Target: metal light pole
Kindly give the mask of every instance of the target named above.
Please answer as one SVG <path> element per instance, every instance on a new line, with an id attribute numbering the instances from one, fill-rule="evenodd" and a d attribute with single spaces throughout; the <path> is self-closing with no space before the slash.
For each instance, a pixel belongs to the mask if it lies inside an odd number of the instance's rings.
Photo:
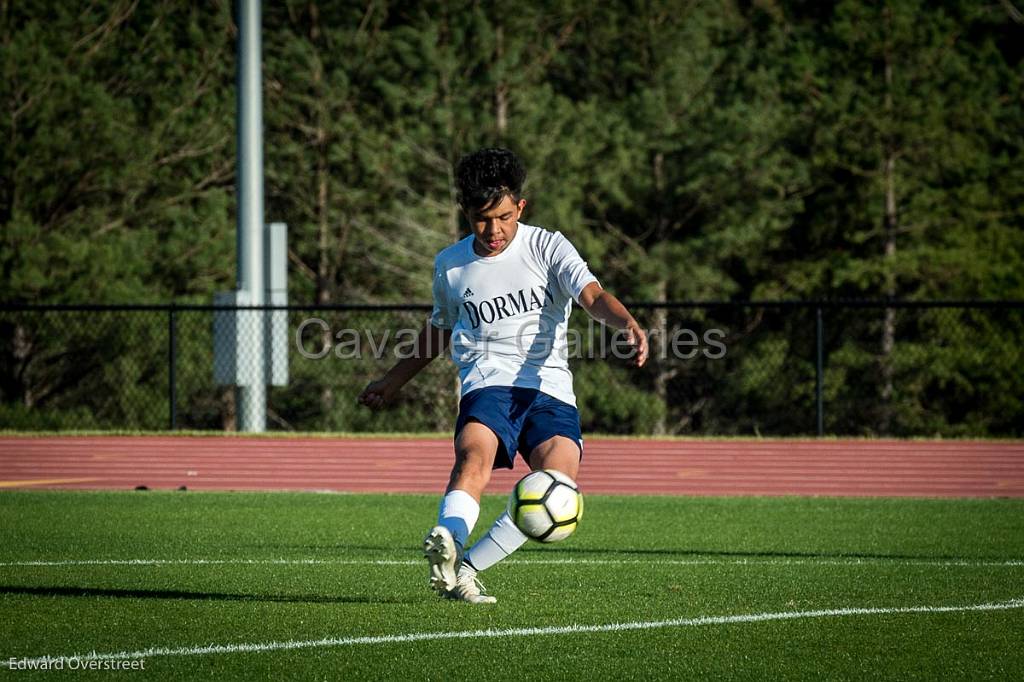
<path id="1" fill-rule="evenodd" d="M 251 306 L 262 306 L 265 300 L 264 245 L 264 198 L 261 60 L 261 9 L 259 0 L 238 0 L 237 109 L 237 287 Z M 263 310 L 239 313 L 238 356 L 248 379 L 236 388 L 236 400 L 239 430 L 261 432 L 266 428 L 266 390 Z"/>

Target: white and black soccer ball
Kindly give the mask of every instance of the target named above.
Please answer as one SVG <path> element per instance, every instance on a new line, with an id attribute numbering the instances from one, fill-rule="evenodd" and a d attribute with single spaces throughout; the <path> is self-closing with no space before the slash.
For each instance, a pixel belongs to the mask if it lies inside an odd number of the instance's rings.
<path id="1" fill-rule="evenodd" d="M 564 540 L 575 531 L 583 513 L 583 499 L 578 487 L 572 478 L 556 470 L 547 469 L 532 472 L 518 481 L 510 496 L 507 509 L 509 514 L 519 529 L 530 538 L 543 542 L 554 542 Z"/>

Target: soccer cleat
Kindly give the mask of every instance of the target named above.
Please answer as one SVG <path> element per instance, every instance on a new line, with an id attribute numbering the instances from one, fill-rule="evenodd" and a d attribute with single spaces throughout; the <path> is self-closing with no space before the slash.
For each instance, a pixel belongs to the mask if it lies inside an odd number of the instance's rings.
<path id="1" fill-rule="evenodd" d="M 476 576 L 476 572 L 464 565 L 458 572 L 456 584 L 453 588 L 444 592 L 443 596 L 449 599 L 463 601 L 475 604 L 496 603 L 497 599 L 495 597 L 483 594 L 484 587 Z"/>
<path id="2" fill-rule="evenodd" d="M 429 583 L 431 588 L 440 593 L 452 590 L 456 585 L 458 568 L 461 563 L 461 551 L 448 529 L 439 525 L 430 530 L 424 541 L 424 556 L 430 565 L 430 574 Z"/>

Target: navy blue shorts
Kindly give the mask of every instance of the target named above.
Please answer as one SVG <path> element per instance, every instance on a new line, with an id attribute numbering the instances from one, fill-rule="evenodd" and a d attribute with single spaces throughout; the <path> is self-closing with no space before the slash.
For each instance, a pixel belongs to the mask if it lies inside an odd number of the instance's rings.
<path id="1" fill-rule="evenodd" d="M 465 425 L 471 421 L 480 422 L 492 430 L 498 437 L 499 445 L 493 468 L 513 468 L 516 451 L 520 452 L 526 460 L 534 448 L 553 436 L 560 435 L 568 438 L 578 444 L 582 458 L 583 445 L 578 411 L 575 407 L 535 389 L 519 387 L 495 386 L 474 390 L 462 397 L 455 429 L 455 440 Z"/>

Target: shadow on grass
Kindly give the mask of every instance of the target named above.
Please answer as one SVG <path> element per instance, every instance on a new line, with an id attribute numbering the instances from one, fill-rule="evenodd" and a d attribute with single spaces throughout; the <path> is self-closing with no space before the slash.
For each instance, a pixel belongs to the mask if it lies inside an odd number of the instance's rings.
<path id="1" fill-rule="evenodd" d="M 379 604 L 390 603 L 394 604 L 413 603 L 413 600 L 381 597 L 332 595 L 285 595 L 243 594 L 208 592 L 195 592 L 176 590 L 159 590 L 100 588 L 65 586 L 38 587 L 1 585 L 0 595 L 22 595 L 48 597 L 92 597 L 126 599 L 193 600 L 252 602 L 310 603 L 335 604 Z"/>
<path id="2" fill-rule="evenodd" d="M 376 551 L 388 553 L 399 551 L 414 551 L 422 553 L 422 538 L 417 542 L 401 546 L 381 544 L 354 544 L 332 543 L 317 544 L 313 543 L 298 544 L 280 543 L 265 543 L 236 545 L 239 549 L 268 550 L 283 550 L 329 552 L 364 551 Z"/>
<path id="3" fill-rule="evenodd" d="M 752 551 L 687 548 L 584 548 L 561 544 L 544 545 L 530 542 L 517 552 L 516 556 L 550 553 L 585 556 L 589 555 L 607 557 L 658 557 L 684 559 L 717 558 L 748 559 L 853 559 L 907 561 L 966 561 L 977 560 L 1010 561 L 1024 560 L 1024 557 L 980 556 L 970 557 L 948 554 L 896 553 L 877 553 L 853 551 L 827 551 L 823 552 L 770 550 Z M 379 544 L 313 544 L 291 545 L 283 543 L 274 545 L 258 545 L 260 549 L 274 548 L 300 551 L 337 552 L 344 556 L 349 552 L 369 551 L 391 553 L 397 552 L 408 553 L 410 557 L 419 557 L 421 553 L 416 546 L 399 546 Z"/>
<path id="4" fill-rule="evenodd" d="M 595 548 L 553 547 L 549 549 L 541 547 L 525 547 L 523 553 L 535 554 L 550 551 L 572 555 L 576 554 L 585 555 L 655 557 L 698 559 L 703 558 L 770 559 L 861 559 L 905 561 L 919 560 L 924 561 L 991 560 L 1019 560 L 1015 557 L 966 557 L 948 554 L 915 554 L 848 552 L 810 552 L 788 551 L 743 551 L 692 549 L 628 548 L 609 549 Z"/>

